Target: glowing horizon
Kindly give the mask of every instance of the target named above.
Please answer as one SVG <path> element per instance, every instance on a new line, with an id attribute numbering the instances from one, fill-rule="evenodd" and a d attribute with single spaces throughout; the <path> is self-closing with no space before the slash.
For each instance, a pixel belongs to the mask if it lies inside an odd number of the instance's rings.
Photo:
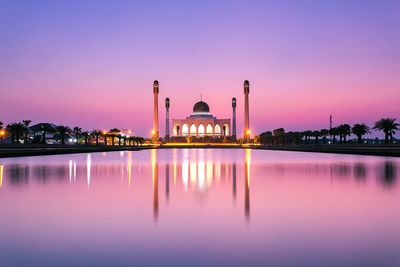
<path id="1" fill-rule="evenodd" d="M 228 2 L 203 1 L 199 3 L 179 1 L 139 1 L 111 3 L 107 1 L 64 2 L 60 1 L 23 2 L 3 1 L 0 10 L 0 23 L 3 33 L 0 37 L 0 83 L 2 102 L 0 106 L 0 121 L 8 123 L 30 119 L 33 124 L 43 122 L 82 127 L 88 130 L 118 128 L 132 129 L 134 135 L 150 137 L 152 129 L 152 85 L 154 80 L 160 81 L 159 108 L 160 136 L 165 134 L 165 116 L 164 99 L 170 97 L 170 119 L 187 117 L 201 94 L 210 107 L 210 113 L 220 118 L 232 118 L 231 98 L 237 98 L 237 132 L 240 137 L 243 132 L 243 80 L 250 80 L 250 127 L 252 135 L 281 127 L 287 130 L 317 130 L 329 127 L 329 114 L 334 115 L 334 125 L 364 123 L 372 126 L 373 122 L 383 117 L 400 118 L 400 76 L 400 37 L 394 33 L 400 28 L 399 14 L 400 2 L 393 1 L 336 3 L 306 1 L 301 3 L 277 1 L 259 2 L 232 1 Z"/>

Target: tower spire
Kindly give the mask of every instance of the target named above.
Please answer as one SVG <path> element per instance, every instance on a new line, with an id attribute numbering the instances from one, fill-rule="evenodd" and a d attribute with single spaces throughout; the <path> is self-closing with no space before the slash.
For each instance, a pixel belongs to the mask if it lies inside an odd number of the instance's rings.
<path id="1" fill-rule="evenodd" d="M 159 88 L 159 84 L 157 80 L 155 80 L 153 84 L 153 110 L 154 114 L 153 123 L 153 127 L 152 136 L 155 141 L 158 140 L 159 136 L 158 121 L 158 102 Z"/>
<path id="2" fill-rule="evenodd" d="M 248 142 L 250 139 L 251 131 L 250 133 L 249 118 L 249 82 L 250 81 L 246 80 L 244 82 L 244 94 L 245 98 L 244 115 L 244 140 Z"/>

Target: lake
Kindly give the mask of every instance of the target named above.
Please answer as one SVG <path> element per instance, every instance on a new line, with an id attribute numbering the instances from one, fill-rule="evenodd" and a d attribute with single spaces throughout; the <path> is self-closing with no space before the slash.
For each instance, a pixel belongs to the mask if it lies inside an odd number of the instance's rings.
<path id="1" fill-rule="evenodd" d="M 0 159 L 0 266 L 236 266 L 400 266 L 400 158 L 240 149 L 160 149 L 151 150 L 11 158 Z"/>

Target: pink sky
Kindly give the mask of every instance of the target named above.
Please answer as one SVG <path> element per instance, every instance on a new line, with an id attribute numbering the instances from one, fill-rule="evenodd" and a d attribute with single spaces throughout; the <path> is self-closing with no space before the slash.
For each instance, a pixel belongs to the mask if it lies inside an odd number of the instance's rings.
<path id="1" fill-rule="evenodd" d="M 330 4 L 320 2 L 284 3 L 280 1 L 258 2 L 236 2 L 168 3 L 148 1 L 111 4 L 106 2 L 42 2 L 38 5 L 29 3 L 21 4 L 5 1 L 0 13 L 0 64 L 0 85 L 1 93 L 0 120 L 6 123 L 30 119 L 34 122 L 51 122 L 90 129 L 131 128 L 138 135 L 150 136 L 152 124 L 152 83 L 156 78 L 160 83 L 160 128 L 163 136 L 165 127 L 164 98 L 171 97 L 171 118 L 182 118 L 190 114 L 193 106 L 202 93 L 213 114 L 221 118 L 231 118 L 231 97 L 238 98 L 238 133 L 242 133 L 243 117 L 243 80 L 250 80 L 250 123 L 253 134 L 283 126 L 287 130 L 302 130 L 328 128 L 329 114 L 334 115 L 334 124 L 364 122 L 370 125 L 381 117 L 394 117 L 400 119 L 400 69 L 399 2 L 389 1 Z"/>

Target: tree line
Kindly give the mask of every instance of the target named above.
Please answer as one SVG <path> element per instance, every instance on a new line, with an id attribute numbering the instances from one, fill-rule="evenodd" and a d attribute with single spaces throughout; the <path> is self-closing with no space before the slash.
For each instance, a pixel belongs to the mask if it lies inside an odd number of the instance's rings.
<path id="1" fill-rule="evenodd" d="M 296 144 L 317 144 L 321 143 L 326 144 L 329 140 L 333 143 L 338 143 L 342 144 L 347 142 L 347 138 L 353 134 L 357 137 L 357 141 L 360 145 L 363 141 L 363 138 L 366 134 L 371 133 L 371 128 L 364 123 L 351 125 L 347 124 L 342 124 L 336 127 L 330 129 L 312 130 L 298 132 L 294 131 L 286 132 L 284 128 L 279 128 L 272 131 L 267 131 L 262 133 L 258 136 L 256 136 L 254 142 L 264 145 L 273 145 Z M 374 123 L 372 130 L 383 132 L 385 137 L 385 143 L 393 143 L 393 136 L 400 126 L 394 118 L 382 118 Z"/>
<path id="2" fill-rule="evenodd" d="M 5 136 L 10 136 L 11 144 L 21 144 L 38 143 L 47 144 L 47 134 L 54 134 L 56 140 L 65 145 L 67 137 L 73 135 L 75 138 L 77 144 L 82 144 L 88 145 L 92 143 L 99 145 L 101 144 L 108 145 L 108 141 L 111 141 L 111 145 L 123 145 L 127 146 L 136 145 L 142 145 L 145 141 L 144 137 L 134 136 L 128 136 L 124 134 L 117 128 L 113 128 L 108 131 L 98 129 L 94 129 L 91 131 L 86 131 L 79 127 L 74 127 L 72 128 L 68 126 L 60 125 L 53 127 L 46 123 L 42 124 L 40 128 L 41 136 L 35 139 L 30 138 L 31 134 L 30 125 L 32 120 L 24 120 L 21 122 L 14 122 L 4 126 L 3 122 L 0 121 L 0 137 L 3 141 Z M 104 142 L 99 142 L 101 137 Z"/>

